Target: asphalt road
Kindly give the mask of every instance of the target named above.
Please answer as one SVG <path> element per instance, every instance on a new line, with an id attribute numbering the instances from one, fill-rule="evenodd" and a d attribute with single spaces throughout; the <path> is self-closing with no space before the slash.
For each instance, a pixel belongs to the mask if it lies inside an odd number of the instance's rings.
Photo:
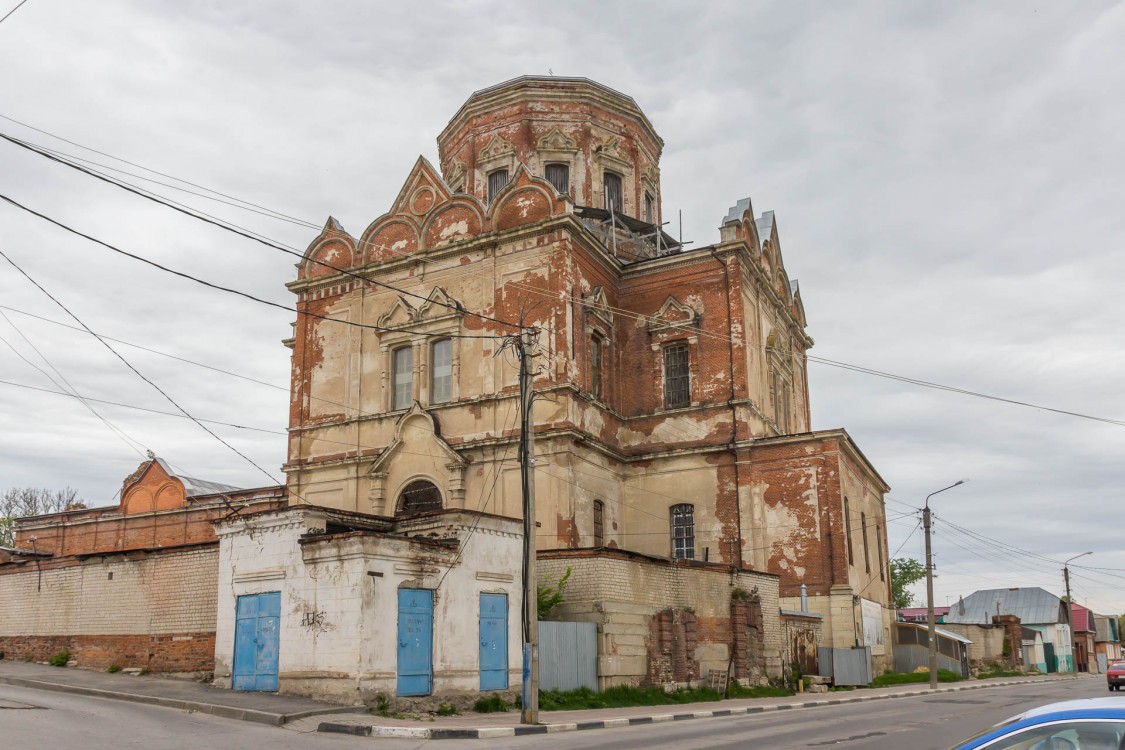
<path id="1" fill-rule="evenodd" d="M 0 746 L 15 748 L 51 748 L 55 750 L 152 750 L 218 750 L 245 748 L 255 750 L 268 746 L 273 750 L 332 748 L 342 750 L 377 747 L 398 750 L 413 748 L 531 748 L 545 750 L 595 748 L 705 750 L 764 748 L 771 750 L 838 748 L 845 750 L 944 750 L 959 740 L 1028 707 L 1058 700 L 1108 695 L 1103 680 L 1093 676 L 1075 680 L 1035 684 L 759 714 L 529 737 L 464 741 L 446 740 L 428 741 L 361 738 L 313 733 L 317 720 L 304 720 L 282 729 L 151 706 L 0 685 Z"/>

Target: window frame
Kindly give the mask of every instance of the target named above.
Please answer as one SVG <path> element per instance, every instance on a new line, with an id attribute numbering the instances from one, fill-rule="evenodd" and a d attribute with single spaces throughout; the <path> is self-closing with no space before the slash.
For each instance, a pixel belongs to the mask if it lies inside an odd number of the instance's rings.
<path id="1" fill-rule="evenodd" d="M 669 520 L 671 551 L 671 559 L 682 559 L 695 560 L 695 530 L 694 505 L 689 503 L 681 503 L 669 507 Z"/>
<path id="2" fill-rule="evenodd" d="M 497 194 L 503 190 L 511 181 L 511 175 L 508 167 L 502 167 L 489 171 L 486 176 L 486 186 L 487 204 L 491 205 Z M 493 179 L 502 173 L 504 177 L 503 184 L 494 187 L 495 179 Z"/>
<path id="3" fill-rule="evenodd" d="M 852 532 L 850 516 L 850 504 L 849 500 L 846 496 L 844 499 L 844 516 L 847 554 L 849 566 L 854 566 L 854 554 L 852 538 Z"/>
<path id="4" fill-rule="evenodd" d="M 604 502 L 598 498 L 593 501 L 593 535 L 594 547 L 599 548 L 604 547 L 605 543 L 604 534 Z"/>
<path id="5" fill-rule="evenodd" d="M 650 224 L 656 224 L 655 197 L 649 190 L 644 191 L 643 205 L 644 221 Z"/>
<path id="6" fill-rule="evenodd" d="M 603 377 L 604 379 L 605 338 L 600 332 L 596 331 L 591 334 L 590 341 L 590 375 L 591 381 L 590 394 L 595 400 L 604 401 Z"/>
<path id="7" fill-rule="evenodd" d="M 612 210 L 615 213 L 625 213 L 624 202 L 625 195 L 624 186 L 624 176 L 617 172 L 607 169 L 603 170 L 602 181 L 603 205 L 604 209 L 608 211 Z M 611 182 L 615 182 L 616 194 L 615 196 L 621 205 L 613 205 L 611 210 L 611 192 L 610 188 Z"/>
<path id="8" fill-rule="evenodd" d="M 421 477 L 412 480 L 402 487 L 398 494 L 397 500 L 395 504 L 395 517 L 402 517 L 443 510 L 445 506 L 445 499 L 438 485 L 426 477 Z M 420 508 L 407 508 L 407 492 L 413 488 L 414 495 L 424 490 L 436 496 L 436 508 L 431 500 L 430 504 Z M 424 488 L 420 485 L 429 485 Z"/>
<path id="9" fill-rule="evenodd" d="M 544 177 L 556 190 L 561 195 L 569 195 L 571 191 L 570 163 L 558 161 L 549 161 L 544 166 Z M 565 184 L 561 186 L 551 177 L 552 169 L 561 171 L 566 180 L 562 180 Z"/>
<path id="10" fill-rule="evenodd" d="M 391 388 L 390 411 L 397 411 L 409 409 L 414 401 L 414 348 L 411 342 L 391 349 Z M 407 388 L 406 403 L 400 403 L 400 355 L 406 355 L 405 382 Z"/>
<path id="11" fill-rule="evenodd" d="M 430 404 L 442 404 L 451 402 L 453 398 L 453 340 L 449 336 L 432 340 L 429 345 L 429 396 L 428 400 Z M 437 349 L 439 345 L 445 345 L 447 349 L 447 361 L 442 367 L 448 371 L 442 377 L 445 381 L 445 390 L 444 397 L 438 398 L 438 385 L 439 379 L 437 357 Z"/>
<path id="12" fill-rule="evenodd" d="M 861 531 L 865 564 L 865 572 L 870 574 L 870 562 L 866 516 L 865 512 L 861 512 Z"/>
<path id="13" fill-rule="evenodd" d="M 663 345 L 662 350 L 662 361 L 663 405 L 666 410 L 691 407 L 691 360 L 689 344 L 685 341 L 676 341 Z M 678 357 L 682 352 L 682 363 L 672 361 L 671 357 L 674 353 Z M 682 372 L 676 372 L 672 369 L 682 365 Z"/>

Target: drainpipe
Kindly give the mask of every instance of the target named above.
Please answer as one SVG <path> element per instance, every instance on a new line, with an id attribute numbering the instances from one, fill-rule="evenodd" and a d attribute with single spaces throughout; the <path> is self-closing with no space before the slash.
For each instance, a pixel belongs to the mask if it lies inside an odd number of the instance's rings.
<path id="1" fill-rule="evenodd" d="M 731 435 L 729 446 L 733 461 L 734 468 L 737 540 L 737 562 L 740 570 L 744 568 L 742 548 L 743 540 L 741 516 L 740 489 L 741 491 L 740 473 L 737 449 L 737 410 L 735 405 L 734 362 L 733 339 L 731 333 L 732 318 L 731 311 L 730 277 L 726 262 L 718 256 L 713 247 L 710 254 L 722 267 L 725 281 L 724 288 L 726 304 L 726 318 L 728 334 L 729 376 L 729 395 L 728 404 L 730 408 L 732 420 Z"/>
<path id="2" fill-rule="evenodd" d="M 800 592 L 800 604 L 802 613 L 808 613 L 807 585 L 802 582 Z"/>

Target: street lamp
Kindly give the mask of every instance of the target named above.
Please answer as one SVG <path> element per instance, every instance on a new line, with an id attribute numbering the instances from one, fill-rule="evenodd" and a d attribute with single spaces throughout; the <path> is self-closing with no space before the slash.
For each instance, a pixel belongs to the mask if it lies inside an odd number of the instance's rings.
<path id="1" fill-rule="evenodd" d="M 1076 645 L 1076 639 L 1072 621 L 1072 612 L 1073 614 L 1068 565 L 1072 561 L 1094 553 L 1087 551 L 1066 560 L 1063 568 L 1066 591 L 1067 607 L 1067 623 L 1070 630 L 1070 638 L 1072 650 L 1072 672 L 1077 672 Z"/>
<path id="2" fill-rule="evenodd" d="M 949 486 L 931 493 L 926 498 L 923 511 L 923 517 L 925 536 L 927 595 L 929 669 L 930 689 L 937 689 L 937 657 L 936 620 L 934 610 L 933 575 L 933 569 L 931 545 L 931 514 L 929 506 L 929 499 L 935 495 L 965 483 L 968 479 L 962 479 Z"/>

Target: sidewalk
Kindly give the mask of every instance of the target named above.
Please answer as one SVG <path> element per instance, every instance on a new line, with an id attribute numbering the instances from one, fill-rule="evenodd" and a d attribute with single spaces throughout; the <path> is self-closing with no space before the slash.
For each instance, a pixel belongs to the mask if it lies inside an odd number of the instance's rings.
<path id="1" fill-rule="evenodd" d="M 480 739 L 623 727 L 644 724 L 749 714 L 953 692 L 1076 678 L 1067 676 L 1005 678 L 940 685 L 936 691 L 930 691 L 928 685 L 918 684 L 814 694 L 805 693 L 780 698 L 736 699 L 708 703 L 567 711 L 541 711 L 539 725 L 529 726 L 519 724 L 519 711 L 514 709 L 506 713 L 472 714 L 428 719 L 424 721 L 388 718 L 370 715 L 359 715 L 318 722 L 317 731 L 367 736 L 424 739 Z M 300 722 L 307 726 L 317 720 Z"/>
<path id="2" fill-rule="evenodd" d="M 162 677 L 130 675 L 122 672 L 110 673 L 72 668 L 59 668 L 35 663 L 1 660 L 0 665 L 0 683 L 21 687 L 72 693 L 89 696 L 134 702 L 212 714 L 217 716 L 278 726 L 299 719 L 327 714 L 366 712 L 364 707 L 347 707 L 315 701 L 307 698 L 269 693 L 237 692 L 213 687 L 199 682 Z"/>
<path id="3" fill-rule="evenodd" d="M 186 680 L 52 667 L 40 664 L 5 660 L 0 662 L 0 684 L 70 693 L 202 712 L 229 718 L 275 725 L 294 723 L 293 728 L 364 736 L 424 739 L 460 739 L 504 737 L 629 726 L 643 724 L 749 714 L 932 694 L 927 685 L 910 685 L 760 699 L 738 699 L 707 703 L 568 711 L 542 711 L 540 717 L 541 725 L 529 726 L 519 725 L 519 711 L 412 719 L 398 719 L 369 715 L 363 707 L 347 707 L 314 701 L 310 699 L 272 693 L 236 692 Z M 970 681 L 939 686 L 936 694 L 1075 678 L 1069 675 Z M 327 721 L 320 717 L 337 714 Z"/>

